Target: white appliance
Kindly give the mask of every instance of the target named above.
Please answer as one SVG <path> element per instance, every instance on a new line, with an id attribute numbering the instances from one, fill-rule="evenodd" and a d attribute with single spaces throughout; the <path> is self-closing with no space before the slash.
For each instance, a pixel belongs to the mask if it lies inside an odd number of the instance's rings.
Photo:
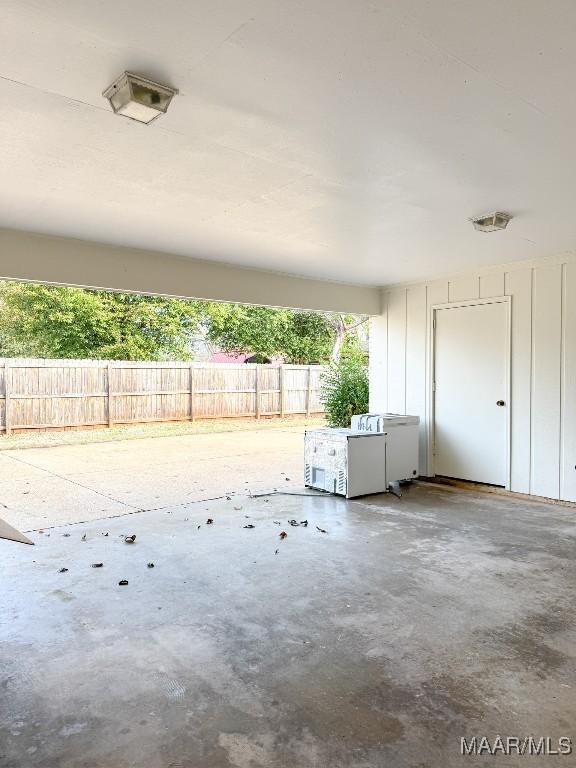
<path id="1" fill-rule="evenodd" d="M 386 477 L 388 485 L 395 482 L 414 479 L 418 476 L 419 438 L 419 416 L 384 413 L 374 413 L 353 416 L 351 422 L 352 431 L 367 433 L 386 433 L 387 437 L 386 446 Z"/>
<path id="2" fill-rule="evenodd" d="M 305 482 L 306 486 L 345 496 L 348 498 L 387 491 L 386 466 L 386 434 L 354 431 L 350 429 L 323 428 L 305 431 Z"/>

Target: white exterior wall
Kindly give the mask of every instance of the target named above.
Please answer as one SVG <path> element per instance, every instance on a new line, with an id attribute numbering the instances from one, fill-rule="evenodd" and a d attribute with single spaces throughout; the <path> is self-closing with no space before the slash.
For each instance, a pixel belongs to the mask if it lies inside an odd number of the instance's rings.
<path id="1" fill-rule="evenodd" d="M 506 295 L 511 297 L 511 371 L 510 488 L 514 491 L 576 502 L 576 259 L 571 256 L 540 263 L 524 262 L 443 280 L 385 289 L 383 299 L 383 313 L 371 320 L 370 357 L 370 411 L 407 412 L 421 417 L 420 474 L 429 476 L 433 472 L 431 458 L 428 454 L 428 431 L 430 424 L 431 354 L 431 306 L 445 302 Z"/>

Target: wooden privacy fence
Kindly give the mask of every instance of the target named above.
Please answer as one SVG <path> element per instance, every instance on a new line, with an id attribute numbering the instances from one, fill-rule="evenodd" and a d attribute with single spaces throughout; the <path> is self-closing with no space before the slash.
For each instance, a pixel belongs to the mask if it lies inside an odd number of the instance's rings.
<path id="1" fill-rule="evenodd" d="M 233 364 L 202 363 L 27 359 L 0 358 L 0 431 L 10 434 L 12 430 L 95 427 L 144 422 L 192 420 L 209 418 L 279 416 L 323 412 L 319 394 L 321 366 Z"/>

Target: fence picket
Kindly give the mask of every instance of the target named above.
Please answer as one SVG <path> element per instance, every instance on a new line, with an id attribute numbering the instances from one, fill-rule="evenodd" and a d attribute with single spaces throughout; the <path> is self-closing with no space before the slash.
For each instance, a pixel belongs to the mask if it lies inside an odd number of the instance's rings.
<path id="1" fill-rule="evenodd" d="M 89 427 L 108 427 L 112 425 L 154 421 L 179 421 L 214 418 L 252 417 L 257 419 L 264 416 L 321 413 L 318 397 L 318 381 L 322 366 L 202 363 L 87 360 L 0 359 L 0 433 L 30 429 L 44 430 Z"/>

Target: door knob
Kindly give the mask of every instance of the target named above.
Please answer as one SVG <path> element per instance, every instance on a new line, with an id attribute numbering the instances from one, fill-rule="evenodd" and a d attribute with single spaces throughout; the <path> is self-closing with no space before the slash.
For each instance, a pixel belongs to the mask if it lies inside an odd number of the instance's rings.
<path id="1" fill-rule="evenodd" d="M 505 401 L 503 400 L 498 400 L 497 402 L 496 400 L 496 405 L 500 407 L 506 406 L 505 405 Z"/>

